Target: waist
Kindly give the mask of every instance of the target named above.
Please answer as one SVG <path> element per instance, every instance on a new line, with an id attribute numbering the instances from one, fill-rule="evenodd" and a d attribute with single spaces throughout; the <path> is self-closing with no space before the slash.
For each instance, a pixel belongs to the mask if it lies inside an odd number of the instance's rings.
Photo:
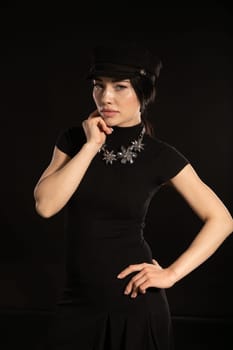
<path id="1" fill-rule="evenodd" d="M 116 238 L 133 237 L 131 236 L 143 238 L 143 234 L 145 223 L 134 220 L 116 220 L 94 219 L 89 220 L 87 219 L 83 221 L 78 220 L 75 225 L 71 223 L 67 226 L 68 230 L 78 235 L 83 235 L 84 232 L 86 237 L 105 238 Z"/>

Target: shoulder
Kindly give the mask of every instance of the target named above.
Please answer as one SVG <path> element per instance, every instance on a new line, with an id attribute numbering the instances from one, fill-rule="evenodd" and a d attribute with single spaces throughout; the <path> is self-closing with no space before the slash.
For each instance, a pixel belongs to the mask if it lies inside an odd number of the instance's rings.
<path id="1" fill-rule="evenodd" d="M 158 137 L 154 136 L 153 137 L 148 135 L 146 136 L 148 144 L 153 151 L 157 156 L 161 156 L 164 155 L 168 153 L 177 153 L 181 155 L 182 155 L 181 151 L 174 145 L 167 142 Z"/>
<path id="2" fill-rule="evenodd" d="M 80 125 L 73 125 L 71 126 L 70 126 L 61 130 L 60 129 L 60 134 L 63 134 L 67 136 L 70 140 L 80 138 L 80 137 L 84 139 L 85 141 L 85 133 L 82 126 Z"/>
<path id="3" fill-rule="evenodd" d="M 56 146 L 61 150 L 66 153 L 70 156 L 74 156 L 86 141 L 86 138 L 85 133 L 81 125 L 74 125 L 63 129 L 59 131 L 56 142 Z"/>
<path id="4" fill-rule="evenodd" d="M 58 135 L 58 137 L 62 137 L 60 136 L 67 138 L 68 141 L 73 142 L 81 141 L 85 141 L 85 133 L 82 126 L 80 125 L 74 125 L 61 129 Z"/>
<path id="5" fill-rule="evenodd" d="M 154 165 L 156 169 L 157 174 L 159 174 L 160 179 L 161 183 L 167 182 L 170 179 L 179 173 L 189 162 L 188 158 L 184 154 L 184 153 L 179 150 L 173 145 L 157 137 L 153 137 L 147 136 L 147 141 L 148 147 L 152 153 L 152 157 Z"/>

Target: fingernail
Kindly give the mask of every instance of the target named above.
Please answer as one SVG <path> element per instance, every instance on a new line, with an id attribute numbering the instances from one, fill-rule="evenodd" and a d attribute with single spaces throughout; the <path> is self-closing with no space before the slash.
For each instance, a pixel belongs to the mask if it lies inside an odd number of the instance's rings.
<path id="1" fill-rule="evenodd" d="M 117 278 L 121 278 L 122 277 L 120 273 L 119 275 L 118 273 Z"/>
<path id="2" fill-rule="evenodd" d="M 125 295 L 128 295 L 129 293 L 126 289 L 124 292 Z"/>

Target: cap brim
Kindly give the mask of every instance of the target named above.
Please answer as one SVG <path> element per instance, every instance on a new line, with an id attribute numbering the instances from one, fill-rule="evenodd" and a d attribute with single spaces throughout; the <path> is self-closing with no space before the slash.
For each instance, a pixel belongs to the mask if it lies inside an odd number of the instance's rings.
<path id="1" fill-rule="evenodd" d="M 139 67 L 134 67 L 126 65 L 119 64 L 105 63 L 101 62 L 103 63 L 97 63 L 91 67 L 87 78 L 89 79 L 93 79 L 99 77 L 108 77 L 124 79 L 130 78 L 134 76 L 138 75 L 141 70 Z"/>
<path id="2" fill-rule="evenodd" d="M 96 70 L 91 72 L 87 75 L 87 79 L 95 79 L 99 77 L 110 77 L 116 79 L 114 78 L 125 79 L 130 78 L 134 76 L 135 76 L 135 72 L 126 72 L 111 70 L 113 71 L 103 70 Z"/>

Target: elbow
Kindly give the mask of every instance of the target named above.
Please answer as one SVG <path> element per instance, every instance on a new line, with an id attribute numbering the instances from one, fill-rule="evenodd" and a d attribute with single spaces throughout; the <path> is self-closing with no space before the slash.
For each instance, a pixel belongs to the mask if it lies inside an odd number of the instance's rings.
<path id="1" fill-rule="evenodd" d="M 230 213 L 228 211 L 227 214 L 223 220 L 227 229 L 230 235 L 233 231 L 233 219 Z"/>
<path id="2" fill-rule="evenodd" d="M 43 218 L 47 219 L 50 218 L 56 214 L 56 212 L 52 211 L 51 208 L 50 208 L 46 206 L 41 205 L 39 202 L 36 202 L 35 207 L 35 211 L 36 209 L 37 214 Z"/>
<path id="3" fill-rule="evenodd" d="M 233 218 L 229 215 L 223 218 L 221 218 L 220 223 L 222 228 L 226 233 L 227 236 L 233 233 Z"/>
<path id="4" fill-rule="evenodd" d="M 229 228 L 230 234 L 233 233 L 233 218 L 230 218 L 229 223 Z"/>
<path id="5" fill-rule="evenodd" d="M 45 198 L 37 193 L 37 189 L 36 187 L 34 191 L 35 209 L 36 213 L 43 218 L 51 218 L 54 214 L 55 216 L 55 212 L 51 206 L 49 201 L 48 198 Z"/>

